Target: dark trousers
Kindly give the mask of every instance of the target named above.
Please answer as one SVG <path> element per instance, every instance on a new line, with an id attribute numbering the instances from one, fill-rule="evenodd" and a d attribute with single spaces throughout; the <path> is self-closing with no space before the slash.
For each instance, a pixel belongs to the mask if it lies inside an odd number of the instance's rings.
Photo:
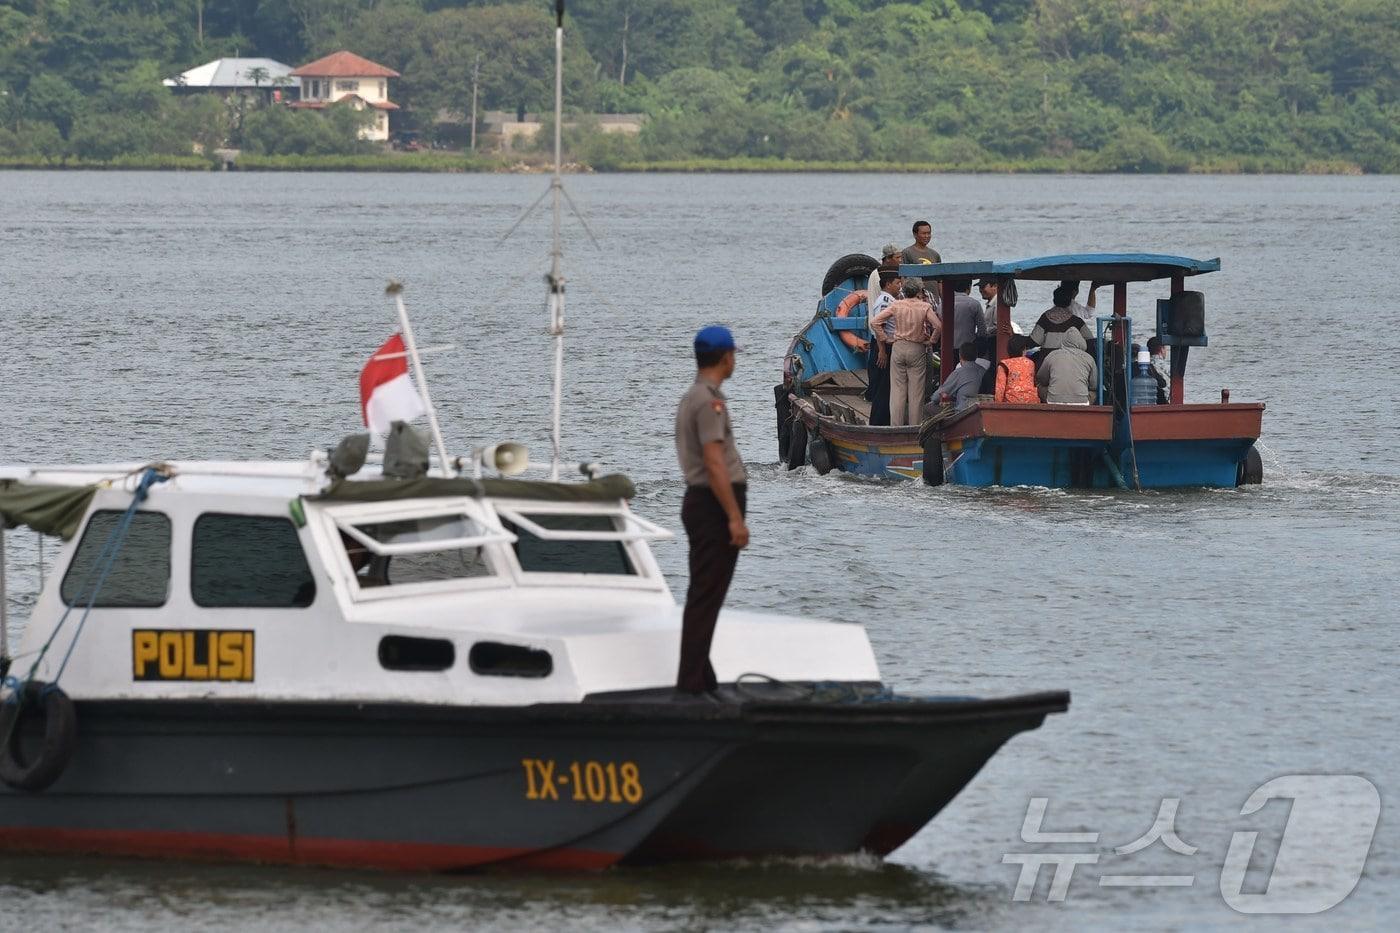
<path id="1" fill-rule="evenodd" d="M 713 493 L 707 486 L 688 486 L 683 500 L 681 516 L 689 541 L 689 582 L 683 618 L 677 690 L 696 693 L 716 688 L 717 681 L 709 656 L 715 626 L 735 569 L 739 553 L 731 544 L 727 515 Z M 746 510 L 746 486 L 737 484 L 732 488 L 742 514 Z"/>
<path id="2" fill-rule="evenodd" d="M 873 426 L 887 426 L 891 423 L 890 408 L 890 372 L 887 353 L 887 366 L 883 368 L 879 367 L 877 362 L 878 354 L 876 341 L 872 338 L 867 354 L 868 389 L 864 397 L 871 402 L 871 414 L 869 424 Z"/>

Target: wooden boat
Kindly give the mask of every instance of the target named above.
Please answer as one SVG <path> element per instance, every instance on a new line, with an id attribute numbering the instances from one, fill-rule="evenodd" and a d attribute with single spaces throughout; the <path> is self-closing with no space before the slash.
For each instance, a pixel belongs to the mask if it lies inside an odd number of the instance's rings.
<path id="1" fill-rule="evenodd" d="M 1007 262 L 992 261 L 901 266 L 901 273 L 936 284 L 944 308 L 953 305 L 953 281 L 967 277 L 990 278 L 1000 283 L 993 365 L 1005 356 L 1011 329 L 1009 297 L 1014 303 L 1017 281 L 1089 280 L 1113 287 L 1112 313 L 1097 317 L 1099 378 L 1096 405 L 1023 405 L 992 402 L 989 395 L 950 416 L 919 426 L 872 425 L 865 360 L 856 343 L 869 335 L 862 290 L 876 260 L 858 255 L 844 257 L 829 271 L 815 317 L 794 338 L 784 359 L 783 380 L 775 389 L 780 457 L 793 469 L 808 463 L 819 472 L 837 469 L 857 475 L 890 478 L 922 478 L 928 485 L 1169 488 L 1174 487 L 1232 487 L 1262 480 L 1262 468 L 1255 444 L 1262 428 L 1263 402 L 1230 403 L 1225 392 L 1220 404 L 1185 404 L 1185 375 L 1190 347 L 1206 345 L 1203 296 L 1184 290 L 1185 278 L 1219 270 L 1221 262 L 1158 254 L 1118 253 L 1047 256 Z M 1127 312 L 1127 285 L 1162 280 L 1170 282 L 1169 296 L 1159 300 L 1151 329 L 1171 350 L 1171 391 L 1166 405 L 1130 405 L 1125 360 L 1134 333 Z M 941 380 L 950 376 L 956 353 L 947 327 L 939 354 Z"/>

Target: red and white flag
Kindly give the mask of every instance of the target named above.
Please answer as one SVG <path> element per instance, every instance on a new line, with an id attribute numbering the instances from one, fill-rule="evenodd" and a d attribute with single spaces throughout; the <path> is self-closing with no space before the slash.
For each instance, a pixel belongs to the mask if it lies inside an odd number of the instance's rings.
<path id="1" fill-rule="evenodd" d="M 400 334 L 395 333 L 376 352 L 365 365 L 360 378 L 360 394 L 364 423 L 374 434 L 387 434 L 393 421 L 409 421 L 425 413 L 425 408 L 410 376 L 405 347 Z"/>

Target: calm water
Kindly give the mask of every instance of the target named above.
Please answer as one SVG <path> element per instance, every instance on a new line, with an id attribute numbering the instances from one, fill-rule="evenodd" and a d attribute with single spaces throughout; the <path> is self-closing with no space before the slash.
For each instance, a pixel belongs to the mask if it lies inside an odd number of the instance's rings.
<path id="1" fill-rule="evenodd" d="M 96 861 L 0 860 L 0 928 L 186 929 L 192 926 L 357 929 L 1083 928 L 1189 929 L 1244 923 L 1219 894 L 1220 871 L 1233 831 L 1259 830 L 1255 867 L 1266 874 L 1289 811 L 1286 799 L 1241 817 L 1244 800 L 1267 780 L 1293 772 L 1363 774 L 1390 805 L 1399 764 L 1394 604 L 1400 516 L 1395 296 L 1400 290 L 1400 178 L 715 177 L 578 177 L 568 183 L 602 245 L 571 226 L 566 451 L 633 474 L 642 513 L 678 528 L 679 492 L 669 443 L 674 402 L 690 378 L 689 337 L 701 323 L 729 322 L 746 348 L 730 394 L 741 448 L 752 465 L 752 546 L 740 563 L 732 604 L 865 622 L 889 682 L 908 692 L 999 694 L 1064 686 L 1075 693 L 1071 711 L 1012 741 L 945 813 L 886 863 L 860 859 L 614 871 L 599 876 L 434 878 Z M 402 278 L 421 342 L 458 344 L 427 364 L 447 437 L 455 448 L 512 438 L 547 451 L 549 365 L 542 294 L 549 226 L 542 212 L 503 244 L 499 236 L 547 184 L 541 177 L 450 177 L 0 173 L 0 306 L 7 352 L 0 389 L 0 462 L 298 456 L 358 428 L 357 369 L 394 327 L 382 284 Z M 1121 247 L 1224 259 L 1224 271 L 1205 280 L 1211 347 L 1193 353 L 1187 400 L 1265 399 L 1266 484 L 1249 490 L 1139 494 L 935 489 L 784 472 L 776 463 L 771 391 L 788 338 L 810 315 L 821 273 L 837 255 L 906 239 L 914 214 L 931 218 L 944 257 L 966 259 Z M 1297 926 L 1389 927 L 1400 904 L 1400 832 L 1384 808 L 1363 879 L 1343 905 Z M 1048 867 L 1029 902 L 1014 901 L 1015 853 L 1090 853 L 1062 903 L 1047 903 Z M 1162 798 L 1179 798 L 1176 832 L 1197 853 L 1176 855 L 1159 842 L 1130 856 L 1113 852 L 1151 828 Z M 1044 830 L 1101 833 L 1096 844 L 1028 844 L 1019 838 L 1030 797 L 1049 797 Z M 1101 876 L 1192 875 L 1191 887 L 1103 887 Z M 685 587 L 683 543 L 657 548 L 678 594 Z M 32 543 L 16 541 L 11 577 L 32 589 Z M 1026 286 L 1016 317 L 1026 322 L 1048 303 L 1048 289 Z M 1336 859 L 1322 845 L 1307 856 L 1320 884 Z M 1130 312 L 1144 315 L 1161 291 L 1130 293 Z"/>

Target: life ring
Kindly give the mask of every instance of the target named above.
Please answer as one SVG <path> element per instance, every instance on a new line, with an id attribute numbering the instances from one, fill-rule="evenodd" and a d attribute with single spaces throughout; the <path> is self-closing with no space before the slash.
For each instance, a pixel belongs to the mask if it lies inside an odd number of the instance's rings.
<path id="1" fill-rule="evenodd" d="M 855 306 L 865 301 L 867 293 L 863 288 L 851 292 L 839 303 L 834 313 L 834 317 L 848 317 Z M 840 331 L 838 334 L 842 342 L 854 351 L 865 352 L 860 344 L 869 342 L 864 341 L 854 333 L 850 331 Z"/>
<path id="2" fill-rule="evenodd" d="M 14 788 L 34 792 L 48 788 L 62 773 L 71 759 L 76 743 L 76 716 L 73 702 L 58 686 L 37 681 L 28 681 L 0 707 L 0 781 Z M 43 720 L 43 738 L 36 752 L 31 756 L 21 745 L 21 733 L 28 718 L 41 716 Z"/>

